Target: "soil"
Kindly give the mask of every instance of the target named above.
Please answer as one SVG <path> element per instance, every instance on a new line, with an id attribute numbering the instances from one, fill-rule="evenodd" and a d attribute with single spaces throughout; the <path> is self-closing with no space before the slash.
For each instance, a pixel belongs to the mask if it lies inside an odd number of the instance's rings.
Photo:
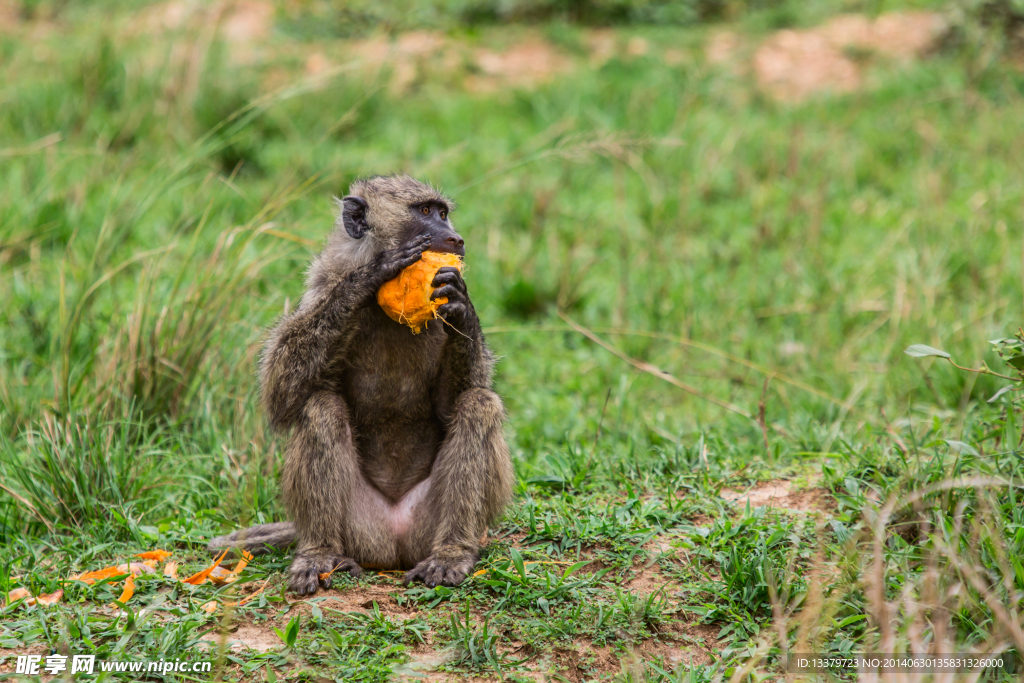
<path id="1" fill-rule="evenodd" d="M 16 669 L 17 657 L 23 655 L 41 655 L 50 653 L 49 648 L 45 645 L 37 643 L 23 648 L 14 649 L 0 648 L 0 676 L 13 675 Z"/>
<path id="2" fill-rule="evenodd" d="M 873 20 L 856 14 L 841 15 L 817 27 L 804 30 L 782 30 L 769 37 L 756 51 L 752 60 L 753 71 L 759 86 L 770 95 L 781 101 L 798 102 L 821 92 L 848 93 L 864 87 L 864 68 L 869 56 L 876 55 L 904 62 L 920 57 L 933 49 L 947 28 L 941 15 L 925 12 L 884 13 Z M 713 52 L 720 61 L 727 60 L 731 52 L 728 45 L 721 44 Z"/>
<path id="3" fill-rule="evenodd" d="M 225 638 L 231 650 L 235 652 L 245 650 L 252 650 L 258 652 L 264 652 L 282 648 L 282 641 L 267 622 L 262 624 L 243 624 L 235 631 L 222 636 L 217 636 L 216 640 L 220 643 L 221 638 Z"/>
<path id="4" fill-rule="evenodd" d="M 835 509 L 836 503 L 830 492 L 823 488 L 815 488 L 800 490 L 793 490 L 791 482 L 783 479 L 756 484 L 753 488 L 743 491 L 724 489 L 719 494 L 725 500 L 731 501 L 742 507 L 749 503 L 751 508 L 765 506 L 805 513 L 828 513 Z"/>
<path id="5" fill-rule="evenodd" d="M 13 32 L 19 28 L 21 22 L 18 10 L 15 3 L 11 0 L 0 0 L 0 33 Z"/>
<path id="6" fill-rule="evenodd" d="M 275 12 L 274 4 L 266 0 L 242 0 L 230 4 L 225 12 L 220 29 L 224 38 L 231 42 L 252 42 L 266 39 L 271 34 Z"/>

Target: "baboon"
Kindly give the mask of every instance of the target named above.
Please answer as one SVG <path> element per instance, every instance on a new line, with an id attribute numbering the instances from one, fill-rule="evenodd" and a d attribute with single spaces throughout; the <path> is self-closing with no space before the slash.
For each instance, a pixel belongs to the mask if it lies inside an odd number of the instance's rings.
<path id="1" fill-rule="evenodd" d="M 295 311 L 283 317 L 269 336 L 260 363 L 261 398 L 273 429 L 290 432 L 281 486 L 291 521 L 257 526 L 211 540 L 210 550 L 239 547 L 254 552 L 297 543 L 289 574 L 289 589 L 303 595 L 331 586 L 329 572 L 342 570 L 358 577 L 362 565 L 385 569 L 407 569 L 404 583 L 421 580 L 428 586 L 459 584 L 475 565 L 487 527 L 499 517 L 512 492 L 513 468 L 503 432 L 504 406 L 492 387 L 494 357 L 487 347 L 463 278 L 457 268 L 441 268 L 434 279 L 432 298 L 449 298 L 438 310 L 440 317 L 419 334 L 389 318 L 376 302 L 376 291 L 429 249 L 464 255 L 464 242 L 448 220 L 453 201 L 428 185 L 404 175 L 372 177 L 354 182 L 347 197 L 336 201 L 341 211 L 326 246 L 309 267 L 306 291 Z"/>

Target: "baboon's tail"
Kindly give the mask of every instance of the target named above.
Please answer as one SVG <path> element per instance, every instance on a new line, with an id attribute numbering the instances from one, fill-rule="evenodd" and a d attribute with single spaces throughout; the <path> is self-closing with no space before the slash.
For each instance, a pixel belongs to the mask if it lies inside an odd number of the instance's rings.
<path id="1" fill-rule="evenodd" d="M 285 548 L 293 543 L 296 538 L 295 528 L 292 522 L 279 522 L 259 525 L 235 531 L 230 534 L 212 539 L 207 546 L 211 552 L 220 552 L 226 549 L 243 549 L 255 555 L 265 554 L 276 548 Z"/>

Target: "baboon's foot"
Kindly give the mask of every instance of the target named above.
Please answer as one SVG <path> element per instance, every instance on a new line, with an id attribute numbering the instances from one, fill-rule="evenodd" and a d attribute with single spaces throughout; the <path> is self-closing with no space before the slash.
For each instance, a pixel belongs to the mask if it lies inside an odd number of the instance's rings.
<path id="1" fill-rule="evenodd" d="M 319 587 L 327 588 L 331 586 L 333 576 L 338 573 L 345 572 L 355 578 L 362 573 L 361 567 L 351 558 L 326 549 L 298 552 L 289 569 L 289 589 L 301 595 L 315 594 Z"/>
<path id="2" fill-rule="evenodd" d="M 438 551 L 416 565 L 403 576 L 403 583 L 407 586 L 417 580 L 421 580 L 427 586 L 432 588 L 439 585 L 451 587 L 459 585 L 473 569 L 477 560 L 477 555 L 460 549 L 452 551 Z"/>

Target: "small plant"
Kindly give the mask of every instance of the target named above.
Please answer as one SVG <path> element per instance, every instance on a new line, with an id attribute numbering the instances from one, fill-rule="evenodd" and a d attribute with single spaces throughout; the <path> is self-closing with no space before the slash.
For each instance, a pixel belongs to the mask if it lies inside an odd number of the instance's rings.
<path id="1" fill-rule="evenodd" d="M 287 650 L 291 650 L 295 647 L 301 622 L 300 617 L 297 615 L 289 621 L 284 630 L 274 628 L 275 632 L 285 645 Z"/>
<path id="2" fill-rule="evenodd" d="M 481 668 L 486 665 L 490 666 L 501 675 L 503 655 L 496 649 L 499 641 L 499 634 L 490 630 L 488 617 L 484 618 L 482 626 L 478 627 L 474 626 L 471 617 L 469 602 L 467 600 L 462 619 L 455 610 L 450 614 L 450 625 L 453 642 L 456 648 L 456 660 L 452 663 L 474 669 Z"/>
<path id="3" fill-rule="evenodd" d="M 1001 439 L 1007 449 L 1014 451 L 1020 449 L 1022 437 L 1020 417 L 1023 401 L 1019 393 L 1024 389 L 1024 329 L 1020 327 L 1013 338 L 994 339 L 989 342 L 997 354 L 1007 364 L 1009 374 L 1004 374 L 991 370 L 984 362 L 979 368 L 969 368 L 957 364 L 948 352 L 923 344 L 913 344 L 905 350 L 906 354 L 914 358 L 933 357 L 942 358 L 961 371 L 993 376 L 1010 382 L 987 399 L 988 403 L 994 403 L 1002 397 L 1006 395 L 1004 416 L 995 422 L 1003 431 Z"/>

